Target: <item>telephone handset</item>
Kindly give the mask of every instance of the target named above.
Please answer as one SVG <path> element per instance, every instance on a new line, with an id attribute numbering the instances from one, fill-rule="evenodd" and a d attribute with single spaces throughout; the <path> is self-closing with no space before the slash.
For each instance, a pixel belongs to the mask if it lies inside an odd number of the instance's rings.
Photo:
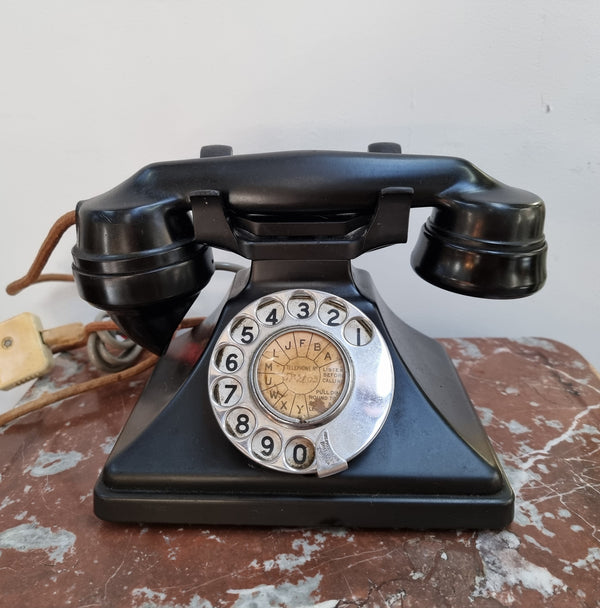
<path id="1" fill-rule="evenodd" d="M 95 512 L 102 518 L 115 521 L 273 525 L 332 525 L 408 527 L 500 527 L 512 520 L 513 493 L 453 367 L 441 346 L 400 321 L 380 299 L 367 273 L 353 267 L 350 261 L 366 251 L 406 241 L 410 208 L 432 206 L 434 211 L 424 226 L 410 261 L 419 275 L 435 285 L 460 293 L 489 298 L 517 298 L 537 291 L 545 281 L 544 205 L 536 195 L 497 182 L 466 161 L 454 158 L 403 155 L 396 144 L 372 144 L 367 153 L 306 151 L 234 156 L 227 146 L 205 146 L 199 159 L 150 165 L 113 190 L 78 205 L 73 271 L 82 297 L 110 314 L 131 339 L 162 356 L 95 486 Z M 227 299 L 201 327 L 172 340 L 175 329 L 213 274 L 212 246 L 248 257 L 252 266 L 237 273 Z"/>

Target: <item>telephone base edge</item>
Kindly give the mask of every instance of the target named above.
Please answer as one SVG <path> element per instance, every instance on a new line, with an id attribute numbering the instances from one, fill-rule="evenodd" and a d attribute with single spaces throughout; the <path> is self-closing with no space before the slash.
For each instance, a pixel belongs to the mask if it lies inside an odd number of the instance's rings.
<path id="1" fill-rule="evenodd" d="M 99 479 L 94 492 L 94 512 L 101 519 L 118 523 L 142 522 L 152 524 L 245 526 L 254 527 L 300 527 L 315 528 L 344 527 L 362 529 L 421 529 L 426 530 L 475 529 L 502 529 L 512 521 L 514 508 L 513 493 L 507 481 L 504 477 L 502 488 L 493 495 L 445 496 L 415 496 L 411 495 L 375 496 L 332 495 L 318 497 L 278 496 L 271 493 L 249 496 L 230 494 L 191 495 L 187 494 L 162 495 L 149 492 L 119 492 L 109 488 Z"/>

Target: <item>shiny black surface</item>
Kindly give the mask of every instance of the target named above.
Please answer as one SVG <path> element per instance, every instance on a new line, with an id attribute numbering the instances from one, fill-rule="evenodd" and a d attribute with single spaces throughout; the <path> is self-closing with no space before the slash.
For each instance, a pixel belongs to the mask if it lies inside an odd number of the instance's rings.
<path id="1" fill-rule="evenodd" d="M 296 263 L 283 266 L 269 261 L 253 263 L 253 270 L 239 272 L 223 309 L 212 316 L 209 333 L 203 326 L 176 338 L 159 362 L 111 454 L 95 487 L 94 506 L 97 516 L 110 521 L 269 526 L 339 526 L 442 529 L 455 528 L 483 529 L 504 527 L 512 520 L 514 495 L 457 374 L 442 345 L 405 325 L 382 303 L 367 273 L 353 270 L 349 263 Z M 311 475 L 294 475 L 266 469 L 247 458 L 224 438 L 210 407 L 208 373 L 213 346 L 223 329 L 248 304 L 279 289 L 301 289 L 312 279 L 311 288 L 327 290 L 355 305 L 378 327 L 390 349 L 394 370 L 394 394 L 391 412 L 377 438 L 340 473 L 324 479 Z M 198 345 L 209 341 L 200 359 Z"/>
<path id="2" fill-rule="evenodd" d="M 151 164 L 109 192 L 80 203 L 77 208 L 77 243 L 73 250 L 73 271 L 82 298 L 108 312 L 132 338 L 159 353 L 166 348 L 172 331 L 213 273 L 211 246 L 237 253 L 251 260 L 271 260 L 286 263 L 296 260 L 349 260 L 374 249 L 406 241 L 410 207 L 434 207 L 412 255 L 412 264 L 419 276 L 440 287 L 468 295 L 491 298 L 516 298 L 535 292 L 545 281 L 546 245 L 543 232 L 544 204 L 538 196 L 496 181 L 469 162 L 459 158 L 400 154 L 399 147 L 386 142 L 372 146 L 370 152 L 299 151 L 235 156 L 224 146 L 208 147 L 200 159 Z"/>

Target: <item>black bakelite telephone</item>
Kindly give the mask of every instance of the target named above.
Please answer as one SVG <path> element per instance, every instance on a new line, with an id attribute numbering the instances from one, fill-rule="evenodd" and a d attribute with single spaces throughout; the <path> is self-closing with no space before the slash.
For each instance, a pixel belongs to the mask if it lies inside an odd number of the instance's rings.
<path id="1" fill-rule="evenodd" d="M 106 520 L 174 523 L 419 528 L 500 528 L 512 520 L 514 495 L 454 368 L 441 345 L 406 325 L 381 301 L 368 274 L 349 263 L 364 252 L 406 241 L 410 208 L 434 207 L 412 254 L 412 266 L 423 279 L 450 291 L 488 298 L 516 298 L 536 292 L 545 281 L 544 205 L 536 195 L 499 183 L 463 159 L 402 154 L 396 143 L 371 144 L 368 153 L 309 151 L 234 156 L 228 146 L 205 146 L 199 159 L 149 165 L 109 192 L 78 204 L 74 272 L 81 297 L 109 313 L 126 335 L 161 357 L 102 472 L 95 489 L 95 514 Z M 237 272 L 227 299 L 202 325 L 171 340 L 174 331 L 215 270 L 211 246 L 237 253 L 252 261 L 251 267 Z"/>

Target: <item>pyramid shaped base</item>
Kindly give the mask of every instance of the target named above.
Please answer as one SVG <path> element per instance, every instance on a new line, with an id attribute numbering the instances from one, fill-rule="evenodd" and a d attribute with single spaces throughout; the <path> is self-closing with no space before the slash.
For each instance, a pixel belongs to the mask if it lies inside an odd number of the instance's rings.
<path id="1" fill-rule="evenodd" d="M 213 342 L 230 320 L 247 304 L 266 294 L 259 286 L 251 284 L 229 300 L 213 321 L 175 340 L 157 366 L 103 470 L 95 490 L 95 514 L 109 521 L 148 522 L 178 524 L 271 526 L 341 526 L 370 528 L 469 529 L 502 528 L 512 520 L 514 496 L 483 428 L 447 354 L 439 344 L 404 324 L 381 302 L 365 274 L 354 273 L 354 283 L 338 285 L 334 292 L 360 308 L 377 326 L 387 342 L 394 366 L 394 395 L 390 414 L 377 438 L 359 455 L 350 461 L 347 471 L 326 478 L 277 472 L 250 461 L 224 437 L 211 410 L 208 393 L 208 369 Z M 197 355 L 203 343 L 207 346 L 199 359 Z"/>

